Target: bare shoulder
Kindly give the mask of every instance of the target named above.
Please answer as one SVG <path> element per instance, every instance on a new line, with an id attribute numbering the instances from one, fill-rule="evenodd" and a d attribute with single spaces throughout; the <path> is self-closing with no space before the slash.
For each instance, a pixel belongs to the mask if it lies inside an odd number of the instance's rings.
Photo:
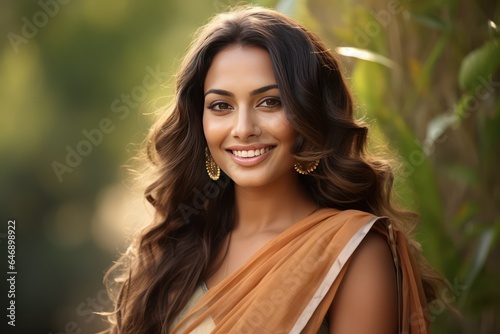
<path id="1" fill-rule="evenodd" d="M 391 252 L 389 246 L 382 236 L 376 232 L 370 231 L 353 254 L 345 275 L 329 311 L 330 333 L 340 334 L 347 333 L 397 333 L 397 286 L 395 270 Z"/>

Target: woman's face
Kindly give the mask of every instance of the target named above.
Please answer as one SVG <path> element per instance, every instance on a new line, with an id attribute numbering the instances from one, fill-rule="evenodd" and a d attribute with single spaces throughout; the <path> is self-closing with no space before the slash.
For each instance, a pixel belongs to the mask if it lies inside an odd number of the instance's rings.
<path id="1" fill-rule="evenodd" d="M 296 177 L 293 168 L 295 159 L 290 155 L 295 137 L 295 131 L 286 118 L 280 97 L 280 92 L 273 71 L 270 57 L 267 51 L 257 47 L 235 45 L 224 49 L 215 56 L 207 74 L 204 84 L 204 95 L 205 93 L 203 120 L 204 133 L 211 153 L 215 161 L 220 167 L 239 187 L 256 187 L 268 185 L 281 178 Z"/>

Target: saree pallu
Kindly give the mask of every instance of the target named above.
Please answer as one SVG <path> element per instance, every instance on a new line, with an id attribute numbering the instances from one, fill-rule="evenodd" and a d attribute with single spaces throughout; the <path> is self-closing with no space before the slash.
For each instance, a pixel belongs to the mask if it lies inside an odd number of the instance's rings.
<path id="1" fill-rule="evenodd" d="M 426 313 L 427 305 L 419 273 L 412 255 L 408 251 L 406 239 L 401 232 L 394 230 L 386 218 L 376 217 L 371 214 L 354 210 L 321 209 L 287 229 L 254 254 L 244 266 L 221 282 L 204 293 L 195 304 L 171 331 L 172 334 L 189 333 L 267 333 L 278 334 L 299 333 L 314 334 L 318 332 L 346 272 L 352 254 L 370 230 L 375 230 L 385 237 L 392 252 L 398 279 L 399 325 L 399 332 L 404 334 L 429 333 L 428 317 Z"/>

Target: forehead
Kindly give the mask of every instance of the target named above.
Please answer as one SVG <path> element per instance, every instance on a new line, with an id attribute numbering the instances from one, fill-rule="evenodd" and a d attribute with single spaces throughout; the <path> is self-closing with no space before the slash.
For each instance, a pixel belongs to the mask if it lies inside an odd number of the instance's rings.
<path id="1" fill-rule="evenodd" d="M 229 90 L 244 86 L 250 89 L 276 83 L 271 60 L 268 52 L 261 48 L 253 46 L 247 46 L 235 45 L 226 48 L 216 54 L 208 71 L 205 79 L 204 86 L 205 91 L 211 88 L 220 88 Z"/>

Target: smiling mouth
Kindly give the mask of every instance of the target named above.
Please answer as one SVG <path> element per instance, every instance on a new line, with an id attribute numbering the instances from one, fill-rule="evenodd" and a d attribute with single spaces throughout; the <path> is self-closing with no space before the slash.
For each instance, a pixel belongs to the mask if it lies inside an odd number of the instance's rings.
<path id="1" fill-rule="evenodd" d="M 227 150 L 231 153 L 237 157 L 246 158 L 250 158 L 254 157 L 259 156 L 275 148 L 275 146 L 269 146 L 264 148 L 253 150 Z"/>

